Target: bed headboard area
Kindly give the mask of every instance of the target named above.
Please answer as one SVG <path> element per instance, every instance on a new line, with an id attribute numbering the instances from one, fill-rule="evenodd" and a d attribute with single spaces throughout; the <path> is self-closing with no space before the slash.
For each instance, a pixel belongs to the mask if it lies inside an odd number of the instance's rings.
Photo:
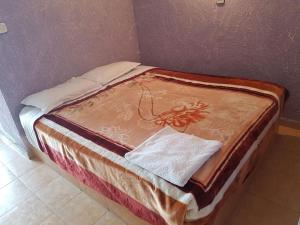
<path id="1" fill-rule="evenodd" d="M 20 101 L 28 95 L 60 83 L 75 75 L 81 74 L 97 66 L 121 60 L 139 61 L 139 54 L 132 0 L 91 0 L 85 1 L 61 0 L 30 0 L 26 1 L 10 0 L 2 0 L 0 4 L 0 21 L 5 22 L 8 28 L 8 33 L 0 35 L 0 88 L 18 128 L 21 129 L 18 117 L 21 108 Z"/>

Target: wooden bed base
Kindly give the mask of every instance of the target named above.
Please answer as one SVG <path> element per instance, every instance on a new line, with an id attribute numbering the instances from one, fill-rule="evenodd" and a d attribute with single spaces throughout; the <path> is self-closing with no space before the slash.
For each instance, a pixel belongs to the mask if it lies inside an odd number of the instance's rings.
<path id="1" fill-rule="evenodd" d="M 262 160 L 263 156 L 268 148 L 268 147 L 278 128 L 277 122 L 270 130 L 265 137 L 251 157 L 247 162 L 239 173 L 235 180 L 225 194 L 224 198 L 222 200 L 218 205 L 212 214 L 206 218 L 198 221 L 185 223 L 185 225 L 224 225 L 226 221 L 231 215 L 235 207 L 235 206 L 242 194 L 245 186 L 246 181 L 248 181 L 253 171 Z M 118 216 L 125 222 L 130 225 L 148 225 L 150 224 L 132 214 L 128 209 L 123 207 L 87 186 L 77 180 L 53 162 L 43 153 L 39 150 L 33 148 L 34 157 L 38 158 L 47 164 L 68 180 L 74 184 L 106 208 L 114 213 Z"/>

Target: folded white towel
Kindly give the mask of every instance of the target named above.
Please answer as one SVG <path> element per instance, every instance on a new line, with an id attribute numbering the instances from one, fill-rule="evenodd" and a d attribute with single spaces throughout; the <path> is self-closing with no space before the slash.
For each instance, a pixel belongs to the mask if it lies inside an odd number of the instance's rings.
<path id="1" fill-rule="evenodd" d="M 191 135 L 181 133 L 170 127 L 165 127 L 136 148 L 132 151 L 125 154 L 125 158 L 133 163 L 170 182 L 176 185 L 183 187 L 198 169 L 216 152 L 222 147 L 222 143 L 218 141 L 201 139 L 201 138 Z"/>

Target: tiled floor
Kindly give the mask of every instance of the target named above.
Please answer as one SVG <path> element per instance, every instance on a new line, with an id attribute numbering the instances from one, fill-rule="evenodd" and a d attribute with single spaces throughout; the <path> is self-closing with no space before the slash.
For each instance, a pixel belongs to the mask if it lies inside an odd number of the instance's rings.
<path id="1" fill-rule="evenodd" d="M 37 161 L 30 161 L 19 155 L 13 150 L 1 143 L 0 144 L 0 225 L 126 225 L 119 218 L 111 213 L 57 173 L 41 162 Z"/>
<path id="2" fill-rule="evenodd" d="M 29 161 L 21 157 L 11 149 L 0 143 L 0 225 L 7 225 L 109 225 L 125 225 L 120 219 L 100 205 L 43 163 L 35 161 Z M 249 184 L 246 191 L 226 225 L 296 225 L 300 216 L 300 132 L 296 129 L 285 127 L 281 127 L 278 135 L 271 147 L 264 161 L 256 171 L 253 178 Z"/>
<path id="3" fill-rule="evenodd" d="M 273 142 L 264 160 L 256 170 L 254 175 L 246 189 L 246 192 L 240 201 L 230 219 L 226 225 L 297 225 L 300 217 L 300 130 L 284 126 L 280 126 L 278 135 Z"/>

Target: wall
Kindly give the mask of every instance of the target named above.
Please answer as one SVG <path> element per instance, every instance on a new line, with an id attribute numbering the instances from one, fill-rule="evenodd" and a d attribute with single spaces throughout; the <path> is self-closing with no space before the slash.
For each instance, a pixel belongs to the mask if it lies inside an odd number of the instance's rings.
<path id="1" fill-rule="evenodd" d="M 97 66 L 120 60 L 128 60 L 139 61 L 139 56 L 132 1 L 128 0 L 30 0 L 23 1 L 14 0 L 0 0 L 0 21 L 7 24 L 9 32 L 0 36 L 0 86 L 8 106 L 20 130 L 18 115 L 21 108 L 20 101 L 28 95 L 62 82 L 75 75 L 81 74 Z"/>
<path id="2" fill-rule="evenodd" d="M 154 65 L 176 70 L 222 75 L 231 75 L 277 82 L 285 86 L 290 90 L 291 96 L 286 108 L 284 116 L 300 121 L 300 0 L 275 0 L 271 1 L 253 0 L 249 1 L 243 0 L 226 0 L 226 4 L 222 7 L 217 7 L 214 0 L 135 0 L 135 13 L 137 24 L 140 49 L 142 63 L 150 65 Z"/>
<path id="3" fill-rule="evenodd" d="M 14 149 L 18 151 L 22 154 L 29 157 L 30 155 L 26 152 L 28 151 L 24 151 L 26 148 L 22 139 L 18 132 L 17 128 L 8 108 L 5 100 L 1 91 L 0 89 L 0 141 L 6 142 L 5 143 L 10 146 L 13 146 L 13 150 Z"/>

